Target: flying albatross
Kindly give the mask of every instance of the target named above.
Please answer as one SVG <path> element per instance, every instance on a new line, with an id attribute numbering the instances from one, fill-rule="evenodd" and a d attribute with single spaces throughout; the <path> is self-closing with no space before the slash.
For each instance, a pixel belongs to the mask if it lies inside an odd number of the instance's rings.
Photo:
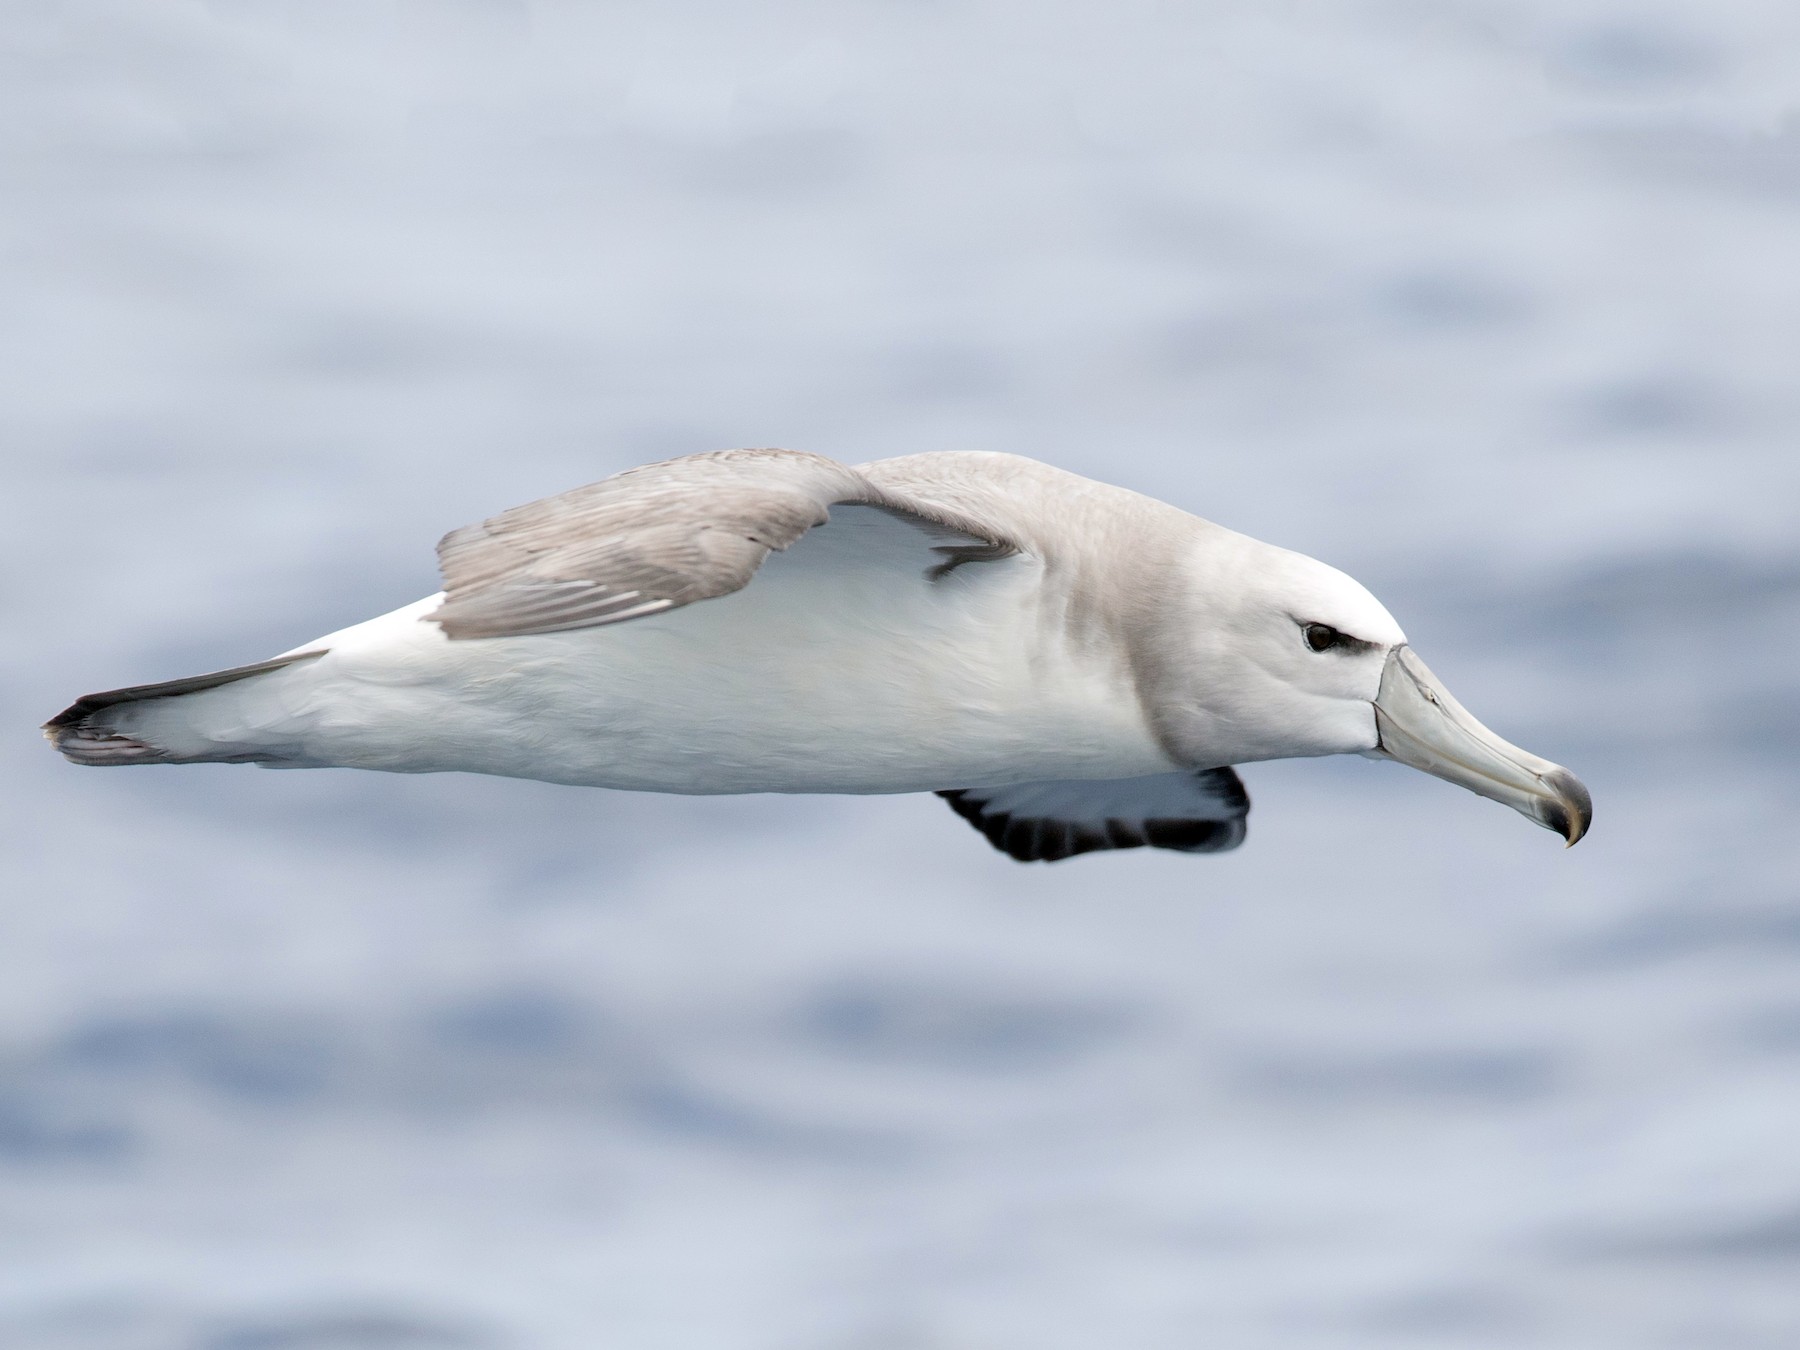
<path id="1" fill-rule="evenodd" d="M 46 725 L 46 734 L 71 762 L 100 766 L 221 762 L 415 772 L 465 771 L 620 789 L 690 793 L 937 793 L 1002 851 L 1025 862 L 1145 845 L 1188 852 L 1221 852 L 1242 842 L 1249 803 L 1233 764 L 1349 752 L 1401 761 L 1510 806 L 1576 843 L 1592 818 L 1589 794 L 1570 772 L 1506 743 L 1463 710 L 1414 653 L 1390 613 L 1356 580 L 1312 558 L 1256 541 L 1153 499 L 1010 454 L 933 452 L 850 467 L 812 453 L 752 448 L 693 455 L 630 470 L 449 533 L 438 546 L 444 592 L 252 665 L 84 696 Z"/>

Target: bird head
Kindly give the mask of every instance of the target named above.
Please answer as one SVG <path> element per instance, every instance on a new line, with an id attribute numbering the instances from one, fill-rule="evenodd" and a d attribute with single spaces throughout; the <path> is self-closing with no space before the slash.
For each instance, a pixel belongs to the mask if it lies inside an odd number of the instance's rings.
<path id="1" fill-rule="evenodd" d="M 1506 742 L 1464 709 L 1416 654 L 1389 611 L 1355 579 L 1315 559 L 1211 526 L 1193 560 L 1188 603 L 1196 610 L 1183 630 L 1196 645 L 1185 654 L 1181 694 L 1165 705 L 1173 709 L 1161 730 L 1180 755 L 1218 765 L 1266 759 L 1352 753 L 1398 761 L 1510 806 L 1575 844 L 1586 831 L 1592 816 L 1590 794 L 1570 771 Z"/>

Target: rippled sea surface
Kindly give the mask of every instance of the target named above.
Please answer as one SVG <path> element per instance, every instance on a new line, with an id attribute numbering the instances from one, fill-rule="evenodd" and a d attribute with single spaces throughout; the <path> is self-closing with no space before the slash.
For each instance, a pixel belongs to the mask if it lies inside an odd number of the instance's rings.
<path id="1" fill-rule="evenodd" d="M 1800 151 L 1800 10 L 1757 0 L 1036 5 L 917 0 L 814 4 L 82 0 L 7 7 L 0 124 L 4 193 L 0 734 L 0 1344 L 16 1350 L 1358 1350 L 1362 1347 L 1791 1350 L 1800 1336 Z M 1133 487 L 1345 567 L 1382 596 L 1449 687 L 1502 734 L 1581 773 L 1598 803 L 1593 835 L 1572 853 L 1506 810 L 1394 766 L 1347 760 L 1250 766 L 1251 839 L 1231 856 L 1124 855 L 1018 867 L 931 799 L 673 799 L 454 777 L 64 766 L 34 729 L 78 693 L 251 661 L 436 589 L 430 545 L 447 528 L 651 458 L 740 444 L 801 446 L 852 461 L 933 448 L 1019 451 Z"/>

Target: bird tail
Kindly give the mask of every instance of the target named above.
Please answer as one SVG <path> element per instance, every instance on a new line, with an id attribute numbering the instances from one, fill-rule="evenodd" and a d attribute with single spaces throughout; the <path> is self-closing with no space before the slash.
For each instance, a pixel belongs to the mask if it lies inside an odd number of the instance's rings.
<path id="1" fill-rule="evenodd" d="M 215 672 L 154 684 L 129 687 L 84 695 L 42 727 L 46 738 L 72 763 L 89 766 L 267 761 L 280 756 L 268 747 L 249 745 L 231 732 L 242 729 L 242 718 L 207 705 L 218 702 L 197 696 L 322 656 L 322 649 Z"/>

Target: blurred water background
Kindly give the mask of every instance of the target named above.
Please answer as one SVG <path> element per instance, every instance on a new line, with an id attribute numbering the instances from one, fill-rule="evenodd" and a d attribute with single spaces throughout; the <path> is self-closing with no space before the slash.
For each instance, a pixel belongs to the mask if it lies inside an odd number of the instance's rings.
<path id="1" fill-rule="evenodd" d="M 3 257 L 5 899 L 0 900 L 0 1344 L 13 1350 L 1323 1350 L 1340 1347 L 1787 1350 L 1800 1343 L 1800 379 L 1800 10 L 1784 0 L 1224 0 L 1041 5 L 964 1 L 75 0 L 4 6 Z M 494 781 L 215 767 L 96 773 L 64 766 L 34 729 L 77 693 L 251 661 L 435 589 L 431 543 L 447 528 L 652 458 L 742 444 L 805 447 L 850 461 L 935 448 L 1014 450 L 1139 489 L 1346 568 L 1383 596 L 1452 690 L 1501 733 L 1580 772 L 1599 804 L 1593 836 L 1572 853 L 1506 810 L 1395 766 L 1340 760 L 1250 767 L 1250 842 L 1219 859 L 1142 853 L 1018 867 L 930 798 L 682 800 Z"/>

